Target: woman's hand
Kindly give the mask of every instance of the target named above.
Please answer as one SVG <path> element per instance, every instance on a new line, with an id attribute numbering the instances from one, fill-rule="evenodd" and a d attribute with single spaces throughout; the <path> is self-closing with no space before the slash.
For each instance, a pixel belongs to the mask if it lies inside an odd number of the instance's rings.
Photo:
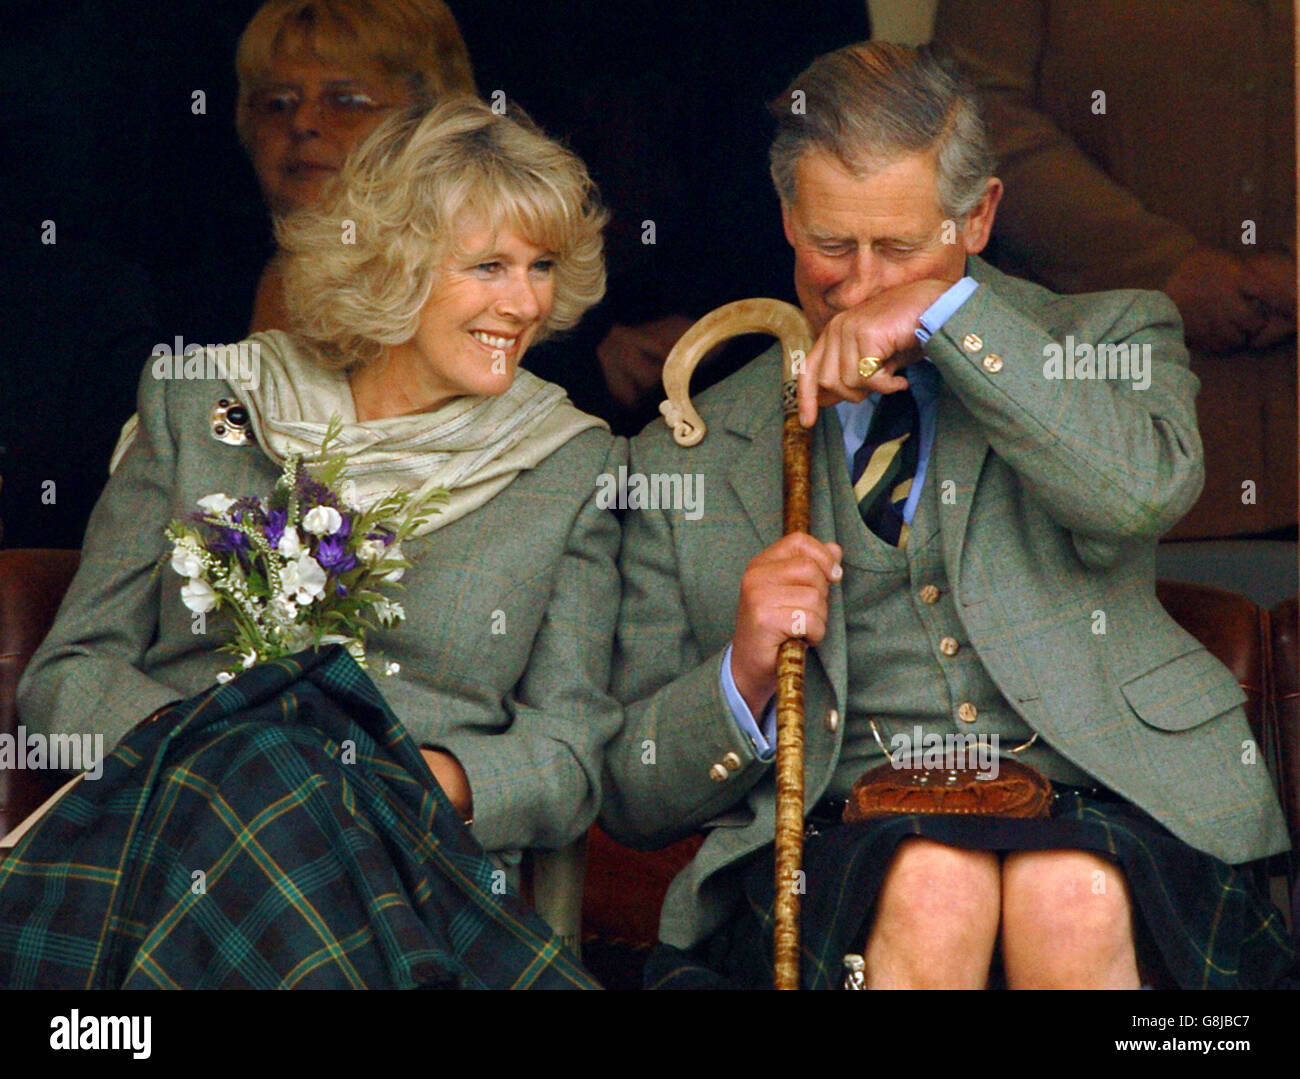
<path id="1" fill-rule="evenodd" d="M 441 788 L 465 821 L 471 821 L 473 814 L 472 794 L 465 772 L 455 757 L 446 751 L 429 748 L 421 748 L 421 754 Z"/>

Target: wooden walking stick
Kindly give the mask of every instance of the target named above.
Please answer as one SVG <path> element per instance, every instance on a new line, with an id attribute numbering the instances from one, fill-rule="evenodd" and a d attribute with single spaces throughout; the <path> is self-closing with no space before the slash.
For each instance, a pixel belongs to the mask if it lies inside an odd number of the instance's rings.
<path id="1" fill-rule="evenodd" d="M 771 299 L 749 299 L 726 304 L 698 320 L 677 343 L 664 363 L 663 378 L 667 399 L 659 406 L 679 445 L 695 445 L 705 436 L 706 426 L 690 401 L 689 378 L 703 356 L 719 343 L 738 334 L 773 333 L 781 341 L 784 363 L 780 390 L 783 415 L 783 532 L 810 531 L 810 432 L 799 423 L 797 404 L 797 364 L 804 360 L 813 342 L 809 325 L 802 311 L 787 303 Z M 791 637 L 782 644 L 778 657 L 775 858 L 776 868 L 774 962 L 774 984 L 777 989 L 798 989 L 799 933 L 804 794 L 803 682 L 806 640 Z"/>

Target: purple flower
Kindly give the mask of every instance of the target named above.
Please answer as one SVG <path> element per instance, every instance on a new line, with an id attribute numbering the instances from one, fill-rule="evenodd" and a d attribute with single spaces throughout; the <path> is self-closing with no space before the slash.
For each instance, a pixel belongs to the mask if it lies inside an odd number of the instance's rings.
<path id="1" fill-rule="evenodd" d="M 273 548 L 277 547 L 287 523 L 287 512 L 283 510 L 270 510 L 267 514 L 267 520 L 265 528 L 265 537 L 269 545 Z"/>
<path id="2" fill-rule="evenodd" d="M 231 528 L 218 527 L 214 529 L 214 535 L 209 548 L 215 553 L 225 554 L 230 553 L 242 555 L 249 550 L 250 544 L 248 537 L 241 532 Z"/>
<path id="3" fill-rule="evenodd" d="M 386 547 L 391 545 L 396 535 L 395 531 L 384 526 L 378 526 L 372 531 L 367 534 L 366 539 L 380 541 Z"/>
<path id="4" fill-rule="evenodd" d="M 317 480 L 304 470 L 299 470 L 296 487 L 299 503 L 304 506 L 327 506 L 342 511 L 343 507 L 340 502 L 337 495 L 326 485 Z"/>
<path id="5" fill-rule="evenodd" d="M 356 556 L 347 550 L 346 541 L 338 534 L 321 537 L 316 553 L 317 560 L 323 568 L 336 574 L 341 574 L 356 567 L 358 563 Z"/>
<path id="6" fill-rule="evenodd" d="M 341 598 L 347 596 L 348 590 L 346 586 L 340 582 L 336 584 L 336 595 Z"/>

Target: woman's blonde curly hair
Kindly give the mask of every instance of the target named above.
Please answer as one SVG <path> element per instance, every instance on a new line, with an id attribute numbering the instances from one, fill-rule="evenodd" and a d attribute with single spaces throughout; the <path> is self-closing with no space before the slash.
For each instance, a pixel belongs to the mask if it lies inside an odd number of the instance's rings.
<path id="1" fill-rule="evenodd" d="M 608 218 L 584 165 L 572 152 L 546 136 L 512 104 L 513 116 L 498 113 L 477 98 L 453 97 L 427 111 L 414 107 L 386 119 L 350 158 L 320 205 L 277 221 L 276 236 L 284 256 L 284 292 L 292 329 L 314 343 L 330 367 L 345 369 L 374 360 L 386 346 L 405 343 L 415 335 L 420 313 L 437 284 L 438 271 L 448 256 L 470 254 L 455 247 L 468 229 L 512 229 L 554 258 L 555 300 L 538 339 L 572 326 L 604 295 L 605 279 L 601 231 Z"/>

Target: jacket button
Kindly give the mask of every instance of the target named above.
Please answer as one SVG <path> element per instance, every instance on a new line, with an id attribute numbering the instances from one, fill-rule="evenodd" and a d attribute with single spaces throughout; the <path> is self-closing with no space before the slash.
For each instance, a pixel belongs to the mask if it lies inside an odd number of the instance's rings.
<path id="1" fill-rule="evenodd" d="M 743 764 L 740 757 L 736 752 L 728 752 L 723 757 L 721 762 L 727 770 L 734 771 L 739 770 Z"/>
<path id="2" fill-rule="evenodd" d="M 989 373 L 996 373 L 1002 369 L 1003 365 L 1003 361 L 1000 355 L 992 353 L 982 359 L 982 365 Z"/>
<path id="3" fill-rule="evenodd" d="M 940 640 L 938 647 L 940 651 L 946 656 L 950 657 L 956 655 L 960 649 L 960 645 L 956 639 L 951 637 L 945 637 Z"/>
<path id="4" fill-rule="evenodd" d="M 725 781 L 729 778 L 730 772 L 721 762 L 712 764 L 709 770 L 709 777 L 716 782 L 721 782 Z"/>
<path id="5" fill-rule="evenodd" d="M 928 583 L 919 590 L 919 597 L 923 603 L 930 604 L 938 603 L 941 593 L 937 586 Z"/>
<path id="6" fill-rule="evenodd" d="M 969 723 L 974 723 L 979 715 L 977 709 L 971 702 L 962 702 L 957 709 L 957 716 L 962 722 Z"/>
<path id="7" fill-rule="evenodd" d="M 825 727 L 829 732 L 834 733 L 838 730 L 839 724 L 839 714 L 836 708 L 832 707 L 827 709 L 824 718 L 824 723 Z"/>
<path id="8" fill-rule="evenodd" d="M 973 353 L 977 352 L 982 348 L 984 343 L 981 337 L 974 333 L 968 333 L 963 337 L 962 344 L 966 351 Z"/>

